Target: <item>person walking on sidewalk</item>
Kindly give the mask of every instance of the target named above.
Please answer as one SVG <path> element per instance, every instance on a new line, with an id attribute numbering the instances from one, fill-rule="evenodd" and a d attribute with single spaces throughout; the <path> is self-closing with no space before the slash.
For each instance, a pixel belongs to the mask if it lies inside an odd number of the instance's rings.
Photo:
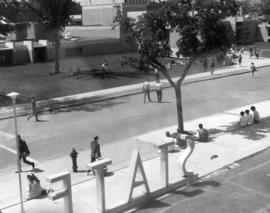
<path id="1" fill-rule="evenodd" d="M 242 62 L 242 55 L 240 54 L 238 58 L 239 65 L 241 68 Z"/>
<path id="2" fill-rule="evenodd" d="M 203 60 L 204 73 L 205 72 L 207 72 L 208 66 L 208 60 L 206 56 Z"/>
<path id="3" fill-rule="evenodd" d="M 254 62 L 252 62 L 250 67 L 252 75 L 253 78 L 254 76 L 254 74 L 257 70 L 254 64 Z"/>
<path id="4" fill-rule="evenodd" d="M 156 76 L 156 81 L 159 81 L 160 80 L 160 76 L 159 71 L 156 67 L 154 70 L 155 78 Z"/>
<path id="5" fill-rule="evenodd" d="M 251 106 L 251 108 L 250 108 L 253 113 L 253 122 L 254 124 L 259 123 L 261 119 L 259 114 L 255 107 L 256 106 Z"/>
<path id="6" fill-rule="evenodd" d="M 90 144 L 91 152 L 91 162 L 97 161 L 95 160 L 101 157 L 100 146 L 99 141 L 98 143 L 99 137 L 97 136 L 95 136 L 93 142 L 92 140 Z"/>
<path id="7" fill-rule="evenodd" d="M 162 100 L 162 85 L 158 79 L 155 84 L 155 89 L 156 91 L 157 97 L 159 104 Z"/>
<path id="8" fill-rule="evenodd" d="M 22 139 L 20 135 L 18 135 L 19 147 L 19 152 L 20 160 L 23 159 L 23 162 L 26 164 L 31 165 L 34 170 L 35 168 L 35 163 L 27 160 L 26 158 L 30 155 L 30 153 L 27 143 L 23 140 Z"/>
<path id="9" fill-rule="evenodd" d="M 249 49 L 250 55 L 250 60 L 252 58 L 253 54 L 253 48 L 251 48 Z"/>
<path id="10" fill-rule="evenodd" d="M 97 159 L 101 157 L 100 146 L 99 141 L 98 143 L 99 137 L 97 136 L 95 136 L 93 141 L 90 142 L 91 153 L 90 158 L 91 156 L 91 163 L 96 161 Z M 89 169 L 87 173 L 88 176 L 91 171 L 91 169 Z"/>
<path id="11" fill-rule="evenodd" d="M 31 117 L 35 117 L 36 122 L 40 121 L 39 120 L 38 117 L 38 113 L 36 103 L 36 101 L 35 97 L 32 97 L 31 100 L 31 106 L 32 112 L 27 118 L 28 122 L 29 121 Z"/>
<path id="12" fill-rule="evenodd" d="M 144 99 L 144 104 L 146 101 L 146 97 L 148 97 L 148 101 L 151 102 L 153 101 L 151 101 L 150 92 L 150 84 L 149 80 L 146 80 L 143 84 Z"/>
<path id="13" fill-rule="evenodd" d="M 213 60 L 210 67 L 211 76 L 212 75 L 214 74 L 215 66 L 215 62 Z"/>

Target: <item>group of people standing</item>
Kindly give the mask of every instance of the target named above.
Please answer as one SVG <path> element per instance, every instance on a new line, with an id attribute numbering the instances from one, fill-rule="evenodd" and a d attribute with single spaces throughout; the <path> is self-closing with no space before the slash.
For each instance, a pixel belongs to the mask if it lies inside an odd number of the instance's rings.
<path id="1" fill-rule="evenodd" d="M 150 103 L 151 101 L 152 103 L 151 94 L 150 96 L 151 89 L 151 85 L 149 81 L 150 80 L 146 80 L 143 84 L 144 101 L 145 104 L 146 102 L 146 97 Z M 161 80 L 156 80 L 155 85 L 154 83 L 154 88 L 156 92 L 157 96 L 157 99 L 159 103 L 162 102 L 162 85 L 160 81 Z"/>
<path id="2" fill-rule="evenodd" d="M 208 70 L 208 59 L 209 58 L 205 57 L 203 59 L 203 64 L 204 72 L 207 72 Z M 210 64 L 210 72 L 212 76 L 214 74 L 215 66 L 215 62 L 213 58 L 212 61 Z"/>
<path id="3" fill-rule="evenodd" d="M 244 127 L 249 126 L 253 124 L 259 123 L 261 119 L 259 114 L 255 107 L 256 106 L 251 106 L 251 107 L 249 111 L 249 109 L 244 110 L 246 111 L 241 111 L 240 114 L 240 119 L 238 123 L 240 127 Z M 250 110 L 253 112 L 253 116 L 250 112 Z"/>

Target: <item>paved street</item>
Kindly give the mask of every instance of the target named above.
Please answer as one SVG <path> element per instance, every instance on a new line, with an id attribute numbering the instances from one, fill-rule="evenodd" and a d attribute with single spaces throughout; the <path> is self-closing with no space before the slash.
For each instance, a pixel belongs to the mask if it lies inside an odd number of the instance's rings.
<path id="1" fill-rule="evenodd" d="M 161 198 L 154 201 L 150 204 L 142 208 L 135 213 L 149 213 L 153 212 L 157 213 L 161 212 L 166 213 L 193 213 L 197 212 L 204 213 L 216 213 L 220 212 L 225 213 L 266 213 L 270 212 L 270 193 L 269 189 L 270 177 L 270 162 L 269 157 L 270 151 L 269 149 L 259 154 L 235 164 L 236 168 L 219 170 L 214 174 L 206 178 L 202 179 L 188 188 L 179 189 L 172 193 L 165 195 Z"/>
<path id="2" fill-rule="evenodd" d="M 57 112 L 47 113 L 41 116 L 42 122 L 27 122 L 25 117 L 21 117 L 18 121 L 19 131 L 24 139 L 28 141 L 31 151 L 31 157 L 40 162 L 60 157 L 64 155 L 68 156 L 73 146 L 80 151 L 89 149 L 89 143 L 94 135 L 99 135 L 101 144 L 106 144 L 132 137 L 164 126 L 172 125 L 176 123 L 175 110 L 175 100 L 173 91 L 170 89 L 164 90 L 164 101 L 162 104 L 156 103 L 151 103 L 143 104 L 142 95 L 135 95 L 82 106 L 65 109 Z M 247 104 L 261 101 L 269 98 L 269 81 L 270 73 L 267 68 L 263 68 L 257 73 L 255 78 L 251 78 L 251 74 L 246 74 L 201 82 L 183 86 L 184 115 L 186 121 L 190 120 Z M 1 145 L 11 149 L 15 148 L 13 136 L 13 120 L 9 119 L 0 122 L 1 133 L 0 131 Z M 0 164 L 1 172 L 15 168 L 15 155 L 5 149 L 0 149 L 1 160 Z"/>

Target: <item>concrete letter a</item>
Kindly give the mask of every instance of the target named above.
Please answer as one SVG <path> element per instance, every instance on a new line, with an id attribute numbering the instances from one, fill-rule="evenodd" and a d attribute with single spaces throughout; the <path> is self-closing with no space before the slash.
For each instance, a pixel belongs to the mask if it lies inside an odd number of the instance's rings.
<path id="1" fill-rule="evenodd" d="M 133 151 L 131 162 L 130 165 L 130 170 L 128 184 L 128 190 L 127 197 L 128 202 L 130 202 L 132 198 L 133 190 L 136 187 L 143 185 L 145 185 L 146 192 L 147 194 L 150 193 L 149 186 L 146 178 L 145 173 L 141 159 L 139 152 L 136 150 Z M 136 181 L 136 177 L 138 169 L 139 168 L 142 178 L 142 180 L 140 181 Z"/>

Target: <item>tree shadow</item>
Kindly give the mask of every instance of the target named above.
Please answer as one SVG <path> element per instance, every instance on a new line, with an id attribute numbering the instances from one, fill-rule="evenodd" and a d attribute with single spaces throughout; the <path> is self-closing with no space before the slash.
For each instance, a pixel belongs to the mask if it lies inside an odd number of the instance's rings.
<path id="1" fill-rule="evenodd" d="M 83 69 L 85 70 L 80 70 L 80 72 L 79 73 L 73 72 L 75 73 L 64 73 L 66 74 L 62 77 L 65 78 L 75 78 L 79 80 L 85 80 L 98 79 L 107 80 L 109 79 L 114 80 L 122 78 L 141 78 L 146 75 L 141 73 L 136 72 L 124 71 L 104 71 L 97 69 Z"/>
<path id="2" fill-rule="evenodd" d="M 114 106 L 124 104 L 126 101 L 121 100 L 113 99 L 104 100 L 95 102 L 93 99 L 84 99 L 86 100 L 74 101 L 74 103 L 64 104 L 55 104 L 51 106 L 50 107 L 50 108 L 45 111 L 49 111 L 42 114 L 46 113 L 53 114 L 66 113 L 80 111 L 90 112 L 94 112 L 99 111 L 105 108 L 109 108 Z"/>
<path id="3" fill-rule="evenodd" d="M 107 177 L 113 176 L 114 174 L 114 172 L 105 172 L 104 176 Z"/>
<path id="4" fill-rule="evenodd" d="M 147 205 L 142 208 L 139 209 L 141 210 L 145 210 L 149 209 L 162 208 L 171 206 L 170 204 L 163 202 L 159 200 L 152 200 L 154 201 L 150 201 L 150 204 L 146 203 L 146 204 Z"/>
<path id="5" fill-rule="evenodd" d="M 228 134 L 228 133 L 232 135 L 241 135 L 245 139 L 256 141 L 260 140 L 266 137 L 269 132 L 270 134 L 270 117 L 265 117 L 267 118 L 262 119 L 260 123 L 251 125 L 246 127 L 240 127 L 234 122 L 232 122 L 228 125 L 221 126 L 221 128 L 219 129 L 209 129 L 209 134 L 212 138 L 212 141 L 216 139 L 215 138 L 222 134 Z"/>
<path id="6" fill-rule="evenodd" d="M 209 181 L 197 182 L 196 182 L 192 184 L 191 185 L 195 187 L 210 186 L 217 187 L 221 186 L 221 183 L 213 180 L 207 180 Z"/>
<path id="7" fill-rule="evenodd" d="M 174 193 L 172 194 L 184 195 L 182 196 L 189 197 L 193 197 L 201 194 L 205 192 L 204 191 L 200 189 L 194 189 L 196 190 L 188 191 L 183 190 L 179 191 L 172 192 Z"/>
<path id="8" fill-rule="evenodd" d="M 88 173 L 89 170 L 83 169 L 85 170 L 78 170 L 74 173 Z"/>

